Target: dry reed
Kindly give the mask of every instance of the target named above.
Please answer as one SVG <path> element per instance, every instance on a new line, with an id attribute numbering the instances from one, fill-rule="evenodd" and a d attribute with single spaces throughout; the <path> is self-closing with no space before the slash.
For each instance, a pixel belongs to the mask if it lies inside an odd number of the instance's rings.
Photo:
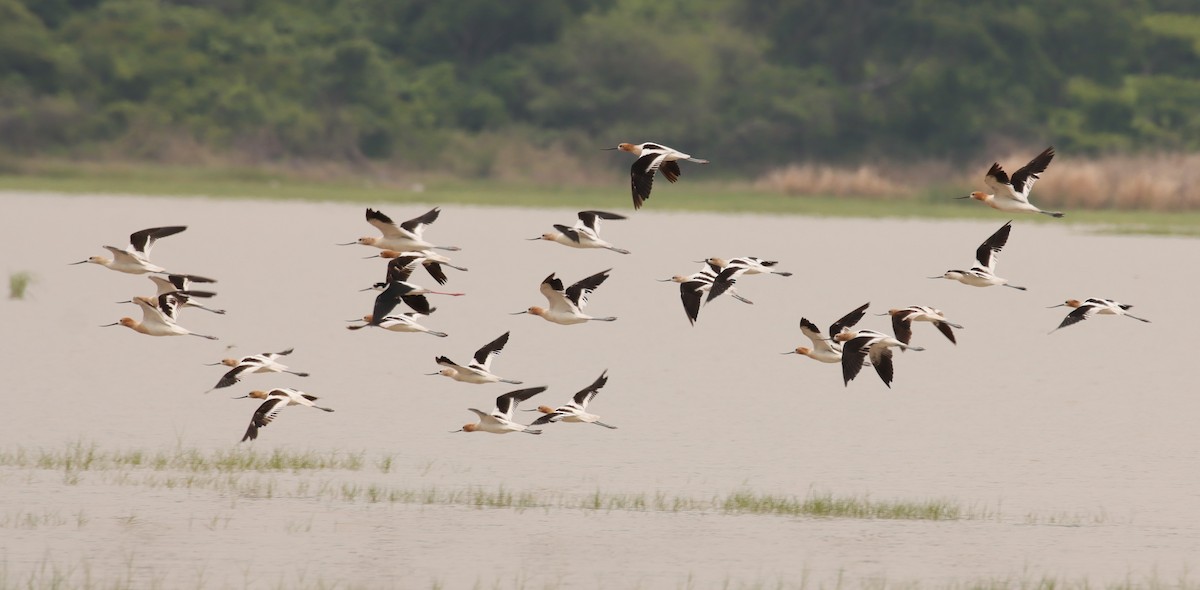
<path id="1" fill-rule="evenodd" d="M 1200 209 L 1200 192 L 1192 187 L 1200 186 L 1200 154 L 1175 153 L 1132 155 L 1109 155 L 1091 158 L 1060 154 L 1038 182 L 1032 201 L 1051 209 L 1109 209 L 1163 211 L 1180 211 Z M 935 163 L 906 166 L 892 163 L 876 166 L 840 167 L 815 163 L 801 163 L 768 172 L 755 183 L 756 189 L 790 195 L 847 196 L 885 199 L 954 191 L 966 194 L 973 190 L 986 190 L 982 176 L 990 162 L 973 162 L 970 169 Z M 996 159 L 1009 173 L 1015 172 L 1038 149 L 1025 149 Z"/>

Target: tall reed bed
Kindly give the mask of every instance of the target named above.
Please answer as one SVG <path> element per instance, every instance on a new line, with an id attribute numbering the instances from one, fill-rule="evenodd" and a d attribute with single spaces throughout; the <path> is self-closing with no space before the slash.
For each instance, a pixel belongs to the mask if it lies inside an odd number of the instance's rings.
<path id="1" fill-rule="evenodd" d="M 1037 183 L 1031 201 L 1048 208 L 1141 210 L 1171 212 L 1200 209 L 1200 154 L 1175 153 L 1081 157 L 1059 153 Z M 753 185 L 758 190 L 796 196 L 839 196 L 878 199 L 914 198 L 922 195 L 943 197 L 949 193 L 966 195 L 975 190 L 987 190 L 983 180 L 990 161 L 980 160 L 965 167 L 942 162 L 925 162 L 916 164 L 884 163 L 853 166 L 837 166 L 815 163 L 799 163 L 765 173 Z M 1011 174 L 1022 166 L 1042 147 L 1002 155 L 996 160 Z"/>

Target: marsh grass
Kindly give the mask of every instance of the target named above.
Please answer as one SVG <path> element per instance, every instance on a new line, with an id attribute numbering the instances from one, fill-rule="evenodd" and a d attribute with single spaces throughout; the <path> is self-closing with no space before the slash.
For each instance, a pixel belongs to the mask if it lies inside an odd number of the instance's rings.
<path id="1" fill-rule="evenodd" d="M 0 452 L 0 470 L 27 470 L 31 482 L 40 471 L 61 472 L 74 486 L 85 482 L 154 489 L 211 491 L 236 499 L 291 498 L 366 505 L 417 505 L 524 511 L 533 509 L 649 513 L 695 513 L 729 515 L 758 515 L 797 518 L 836 518 L 938 521 L 1004 519 L 997 509 L 964 505 L 951 499 L 882 499 L 864 495 L 839 495 L 826 491 L 810 491 L 805 495 L 773 494 L 746 489 L 704 498 L 658 491 L 651 493 L 613 493 L 598 489 L 586 494 L 479 486 L 453 487 L 404 487 L 377 480 L 378 476 L 395 476 L 394 455 L 367 461 L 363 453 L 274 450 L 265 453 L 248 446 L 204 451 L 179 447 L 159 451 L 102 449 L 93 443 L 73 442 L 58 450 L 17 448 Z M 1015 521 L 1030 525 L 1087 526 L 1109 521 L 1104 510 L 1095 513 L 1077 512 L 1028 513 Z M 0 528 L 72 525 L 72 519 L 54 513 L 38 514 L 20 512 L 0 515 Z M 89 520 L 81 511 L 73 522 L 80 528 Z M 129 527 L 137 525 L 137 515 L 129 515 Z"/>
<path id="2" fill-rule="evenodd" d="M 32 273 L 24 271 L 14 272 L 9 274 L 9 299 L 14 300 L 22 300 L 25 298 L 27 289 L 35 280 Z"/>
<path id="3" fill-rule="evenodd" d="M 110 471 L 125 468 L 145 468 L 156 471 L 178 471 L 198 473 L 237 473 L 249 471 L 269 472 L 282 471 L 297 472 L 323 470 L 360 471 L 364 465 L 364 453 L 297 451 L 275 449 L 269 452 L 260 452 L 251 447 L 237 447 L 205 453 L 192 449 L 177 448 L 167 451 L 148 452 L 141 450 L 115 451 L 100 451 L 96 445 L 76 442 L 59 451 L 18 447 L 14 450 L 0 451 L 0 466 L 60 470 L 70 474 L 96 470 Z"/>

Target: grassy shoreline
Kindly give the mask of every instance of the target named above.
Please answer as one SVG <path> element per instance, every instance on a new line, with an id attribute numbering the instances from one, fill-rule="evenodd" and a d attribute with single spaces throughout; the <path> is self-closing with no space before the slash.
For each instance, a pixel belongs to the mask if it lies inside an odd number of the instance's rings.
<path id="1" fill-rule="evenodd" d="M 0 171 L 0 191 L 44 192 L 70 194 L 116 194 L 241 199 L 290 200 L 359 203 L 453 203 L 471 205 L 540 208 L 603 208 L 624 212 L 631 207 L 622 175 L 609 187 L 580 186 L 548 187 L 485 181 L 438 179 L 425 184 L 408 184 L 338 175 L 330 179 L 314 179 L 282 171 L 254 168 L 195 168 L 168 166 L 72 167 L 56 165 L 25 171 Z M 712 182 L 686 182 L 674 186 L 661 182 L 647 208 L 656 211 L 773 214 L 831 217 L 947 219 L 999 219 L 1006 216 L 976 203 L 953 199 L 949 193 L 889 199 L 850 197 L 790 196 L 756 190 L 746 185 Z M 1174 212 L 1110 210 L 1068 211 L 1065 220 L 1054 220 L 1035 215 L 1021 217 L 1029 221 L 1094 226 L 1094 230 L 1103 233 L 1200 237 L 1200 211 Z"/>

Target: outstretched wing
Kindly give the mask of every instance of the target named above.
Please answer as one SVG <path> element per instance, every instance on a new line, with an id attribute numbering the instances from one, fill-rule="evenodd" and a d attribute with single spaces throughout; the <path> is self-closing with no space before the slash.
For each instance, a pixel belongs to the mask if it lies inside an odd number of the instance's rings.
<path id="1" fill-rule="evenodd" d="M 610 268 L 585 278 L 575 283 L 565 291 L 566 298 L 573 303 L 581 310 L 586 306 L 588 300 L 588 296 L 602 284 L 608 277 L 611 269 Z"/>
<path id="2" fill-rule="evenodd" d="M 568 226 L 560 224 L 554 224 L 553 227 L 573 242 L 578 244 L 580 241 L 580 236 L 577 230 Z"/>
<path id="3" fill-rule="evenodd" d="M 895 337 L 900 341 L 906 344 L 910 342 L 912 335 L 912 325 L 911 316 L 917 312 L 910 309 L 906 309 L 898 311 L 891 316 L 891 320 Z"/>
<path id="4" fill-rule="evenodd" d="M 423 257 L 405 255 L 393 259 L 388 263 L 387 272 L 385 279 L 387 283 L 408 281 L 411 275 Z"/>
<path id="5" fill-rule="evenodd" d="M 144 257 L 148 257 L 154 243 L 157 239 L 173 235 L 181 232 L 187 229 L 187 226 L 168 226 L 145 229 L 135 232 L 130 235 L 130 244 L 133 250 L 139 253 Z"/>
<path id="6" fill-rule="evenodd" d="M 606 369 L 592 384 L 578 392 L 573 397 L 573 401 L 581 410 L 586 409 L 588 404 L 598 393 L 599 389 L 603 388 L 607 382 Z"/>
<path id="7" fill-rule="evenodd" d="M 634 162 L 631 168 L 631 189 L 635 209 L 640 209 L 644 201 L 648 199 L 652 189 L 655 173 L 665 160 L 666 153 L 645 153 Z"/>
<path id="8" fill-rule="evenodd" d="M 517 390 L 500 396 L 496 399 L 497 410 L 507 418 L 511 420 L 513 412 L 519 403 L 525 401 L 533 396 L 546 390 L 545 386 Z"/>
<path id="9" fill-rule="evenodd" d="M 588 210 L 590 211 L 582 211 L 578 213 L 578 217 L 582 225 L 592 231 L 594 235 L 598 235 L 600 225 L 599 220 L 622 220 L 627 218 L 621 215 L 602 211 Z"/>
<path id="10" fill-rule="evenodd" d="M 424 228 L 437 220 L 440 214 L 440 208 L 435 207 L 423 215 L 408 220 L 399 225 L 401 228 L 418 237 L 422 235 Z"/>
<path id="11" fill-rule="evenodd" d="M 830 325 L 829 330 L 829 335 L 831 338 L 842 332 L 843 330 L 854 326 L 864 317 L 866 309 L 869 307 L 870 303 L 868 302 L 850 312 Z"/>
<path id="12" fill-rule="evenodd" d="M 287 406 L 284 399 L 279 397 L 273 397 L 262 403 L 255 412 L 242 441 L 253 440 L 257 438 L 258 429 L 266 426 L 274 420 L 282 409 Z"/>
<path id="13" fill-rule="evenodd" d="M 1011 230 L 1011 220 L 1010 220 L 980 245 L 976 252 L 976 261 L 979 266 L 986 269 L 990 272 L 994 272 L 997 256 L 1008 240 Z"/>
<path id="14" fill-rule="evenodd" d="M 225 373 L 215 386 L 211 389 L 218 389 L 228 387 L 237 383 L 240 379 L 242 374 L 255 366 L 250 364 L 239 364 L 239 365 Z"/>
<path id="15" fill-rule="evenodd" d="M 1026 202 L 1028 195 L 1034 184 L 1039 178 L 1040 174 L 1044 172 L 1055 155 L 1052 145 L 1035 157 L 1011 176 L 1010 183 L 1014 192 L 1014 196 Z"/>
<path id="16" fill-rule="evenodd" d="M 486 371 L 490 371 L 490 364 L 493 358 L 500 353 L 509 340 L 510 332 L 506 332 L 494 340 L 477 350 L 474 356 L 475 365 Z"/>

